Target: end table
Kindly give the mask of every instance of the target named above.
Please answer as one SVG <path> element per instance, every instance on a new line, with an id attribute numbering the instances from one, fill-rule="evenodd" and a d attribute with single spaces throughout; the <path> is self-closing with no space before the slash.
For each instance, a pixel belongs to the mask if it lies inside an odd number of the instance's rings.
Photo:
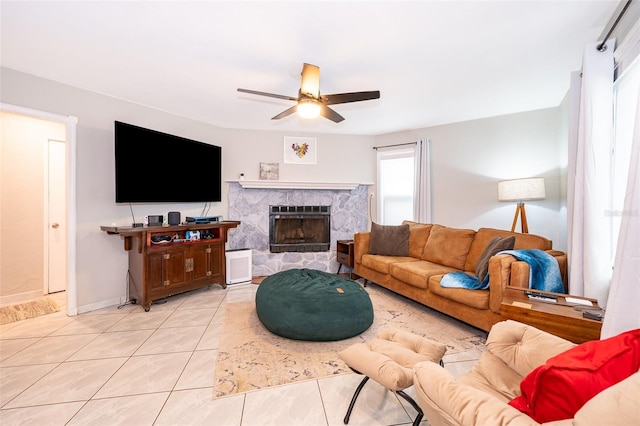
<path id="1" fill-rule="evenodd" d="M 349 278 L 353 280 L 354 254 L 354 240 L 337 240 L 336 253 L 337 261 L 340 265 L 336 274 L 340 273 L 341 268 L 343 265 L 350 268 Z"/>
<path id="2" fill-rule="evenodd" d="M 503 319 L 510 319 L 531 325 L 539 329 L 579 344 L 591 340 L 599 340 L 602 322 L 583 317 L 582 310 L 600 310 L 596 299 L 592 299 L 564 294 L 542 292 L 535 290 L 535 292 L 551 294 L 557 297 L 557 302 L 551 303 L 529 298 L 525 292 L 530 289 L 511 287 L 506 287 L 501 306 L 501 315 Z M 587 305 L 579 304 L 574 301 L 584 301 Z"/>

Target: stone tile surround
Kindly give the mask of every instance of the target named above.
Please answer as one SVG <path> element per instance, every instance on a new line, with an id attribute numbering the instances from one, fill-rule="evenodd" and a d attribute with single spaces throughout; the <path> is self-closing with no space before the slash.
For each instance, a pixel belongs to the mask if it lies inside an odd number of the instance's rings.
<path id="1" fill-rule="evenodd" d="M 298 189 L 272 189 L 268 188 L 252 189 L 244 188 L 238 183 L 232 181 L 229 185 L 229 220 L 242 221 L 238 228 L 229 230 L 228 249 L 252 248 L 253 276 L 266 276 L 284 270 L 295 268 L 308 268 L 335 273 L 339 265 L 336 261 L 336 240 L 352 239 L 354 233 L 368 230 L 368 185 L 359 185 L 353 190 Z M 269 249 L 269 205 L 331 205 L 331 251 L 315 252 L 301 252 L 271 253 Z"/>

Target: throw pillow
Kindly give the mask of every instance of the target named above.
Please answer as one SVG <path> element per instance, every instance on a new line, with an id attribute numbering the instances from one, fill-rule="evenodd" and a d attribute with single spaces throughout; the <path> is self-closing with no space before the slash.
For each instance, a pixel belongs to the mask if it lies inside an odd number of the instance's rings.
<path id="1" fill-rule="evenodd" d="M 490 258 L 501 251 L 513 249 L 515 244 L 515 236 L 505 237 L 496 236 L 487 244 L 476 265 L 475 271 L 476 275 L 481 283 L 483 282 L 488 273 L 488 267 Z"/>
<path id="2" fill-rule="evenodd" d="M 372 223 L 371 228 L 371 234 L 369 252 L 371 254 L 391 256 L 409 256 L 409 224 L 395 226 Z"/>
<path id="3" fill-rule="evenodd" d="M 586 342 L 547 360 L 545 364 L 535 369 L 521 381 L 521 396 L 514 398 L 509 404 L 540 423 L 573 418 L 578 410 L 594 396 L 637 372 L 640 367 L 640 329 L 635 329 L 604 340 Z"/>

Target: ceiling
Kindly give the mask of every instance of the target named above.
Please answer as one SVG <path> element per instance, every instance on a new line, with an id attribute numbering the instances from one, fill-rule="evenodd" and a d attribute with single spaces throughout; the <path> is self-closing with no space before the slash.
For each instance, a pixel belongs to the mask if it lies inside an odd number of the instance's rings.
<path id="1" fill-rule="evenodd" d="M 0 4 L 1 34 L 1 65 L 13 69 L 222 127 L 299 132 L 373 135 L 558 106 L 569 89 L 570 72 L 580 68 L 583 46 L 598 40 L 618 6 L 618 1 L 365 1 L 252 1 L 142 1 L 138 2 L 116 1 L 44 2 L 3 0 Z M 293 115 L 277 121 L 270 118 L 293 105 L 291 101 L 239 93 L 237 87 L 297 97 L 303 62 L 319 65 L 321 94 L 376 90 L 382 93 L 378 100 L 332 106 L 346 120 L 338 124 L 322 118 L 307 121 Z"/>

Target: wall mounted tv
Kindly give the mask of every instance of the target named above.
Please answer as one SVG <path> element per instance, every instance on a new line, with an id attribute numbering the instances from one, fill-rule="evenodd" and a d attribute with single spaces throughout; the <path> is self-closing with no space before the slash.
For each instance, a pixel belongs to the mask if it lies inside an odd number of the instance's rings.
<path id="1" fill-rule="evenodd" d="M 221 147 L 176 136 L 120 122 L 115 120 L 115 193 L 116 203 L 169 202 L 221 202 Z"/>

